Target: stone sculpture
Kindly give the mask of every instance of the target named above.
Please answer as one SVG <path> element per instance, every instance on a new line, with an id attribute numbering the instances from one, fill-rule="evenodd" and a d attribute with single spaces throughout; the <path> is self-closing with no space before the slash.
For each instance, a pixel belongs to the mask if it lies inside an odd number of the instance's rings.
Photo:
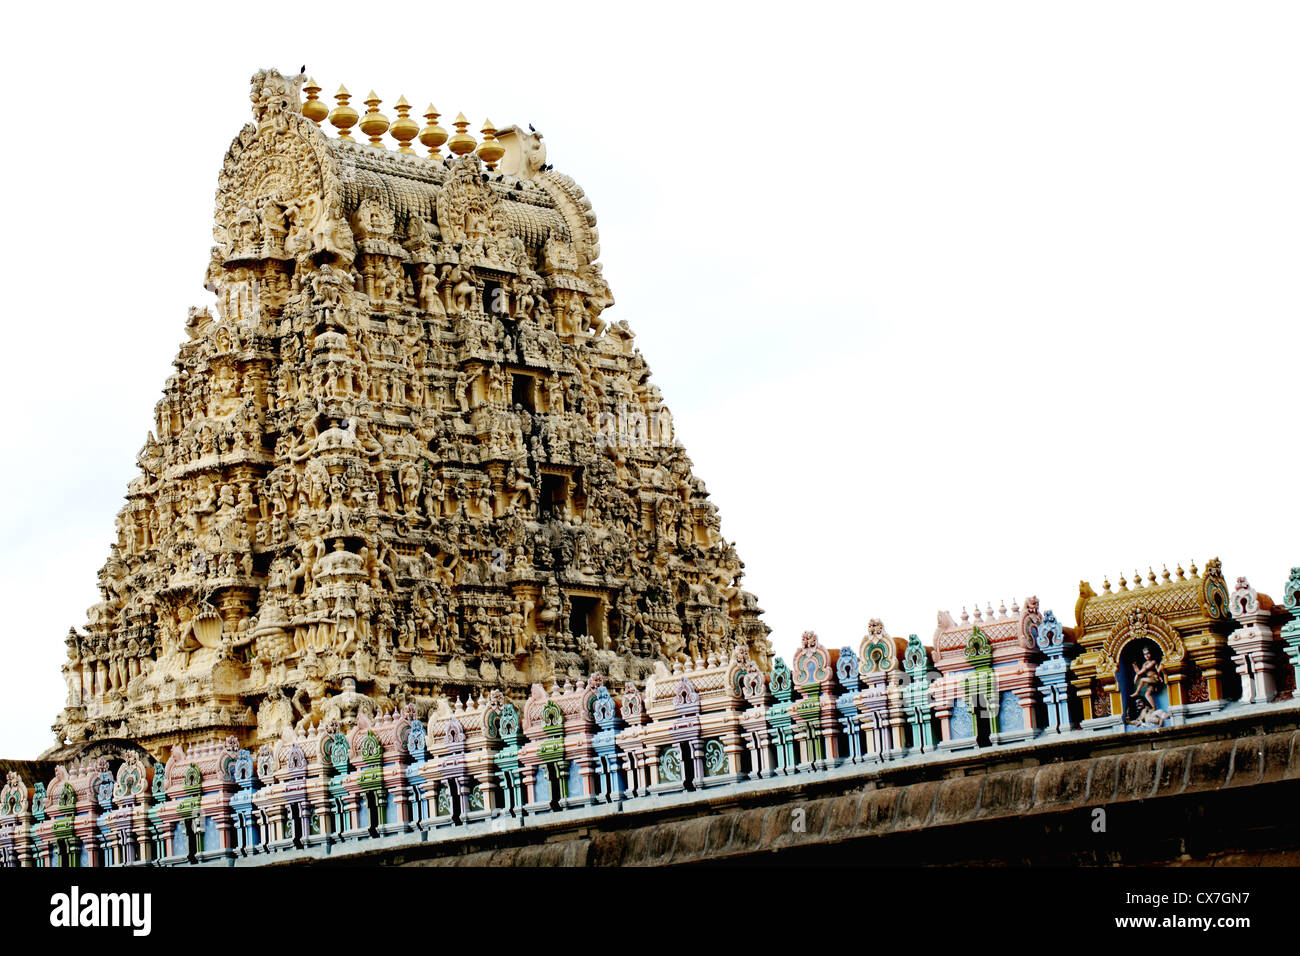
<path id="1" fill-rule="evenodd" d="M 617 681 L 639 680 L 686 649 L 724 657 L 740 646 L 765 669 L 770 648 L 754 597 L 739 588 L 743 565 L 718 529 L 716 510 L 672 433 L 643 434 L 625 422 L 666 422 L 666 411 L 624 323 L 611 335 L 601 313 L 614 302 L 600 272 L 597 222 L 582 188 L 548 166 L 540 133 L 487 129 L 477 150 L 461 116 L 444 158 L 435 114 L 419 137 L 431 154 L 417 157 L 409 143 L 418 131 L 404 99 L 392 128 L 398 151 L 381 146 L 387 124 L 372 93 L 360 127 L 369 145 L 347 135 L 358 115 L 340 89 L 338 110 L 327 113 L 313 81 L 269 70 L 252 79 L 253 120 L 233 142 L 221 166 L 206 287 L 216 295 L 216 310 L 194 310 L 123 507 L 86 630 L 67 635 L 68 702 L 54 729 L 68 746 L 123 733 L 154 748 L 227 734 L 251 750 L 334 712 L 346 681 L 370 711 L 415 703 L 424 715 L 439 695 L 481 694 L 498 687 L 523 696 L 534 682 L 601 671 Z M 318 125 L 328 115 L 342 135 L 330 139 Z"/>

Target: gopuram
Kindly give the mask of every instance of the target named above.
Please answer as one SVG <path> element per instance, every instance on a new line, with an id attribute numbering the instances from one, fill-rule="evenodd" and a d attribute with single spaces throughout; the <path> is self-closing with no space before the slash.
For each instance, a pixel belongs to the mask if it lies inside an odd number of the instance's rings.
<path id="1" fill-rule="evenodd" d="M 444 131 L 430 105 L 421 126 L 402 97 L 390 122 L 373 92 L 358 112 L 341 86 L 331 111 L 316 81 L 263 70 L 252 78 L 253 121 L 238 134 L 221 167 L 207 283 L 217 308 L 193 310 L 122 509 L 86 628 L 66 634 L 67 704 L 54 725 L 58 743 L 37 760 L 8 762 L 0 796 L 0 867 L 249 865 L 306 861 L 651 864 L 786 858 L 840 862 L 1169 862 L 1260 847 L 1283 863 L 1300 853 L 1300 826 L 1287 830 L 1300 790 L 1300 566 L 1265 593 L 1215 559 L 1079 583 L 1072 627 L 1034 595 L 940 611 L 927 643 L 873 618 L 844 644 L 805 631 L 787 660 L 774 655 L 754 596 L 741 588 L 743 566 L 671 426 L 671 418 L 625 323 L 610 323 L 593 207 L 574 181 L 551 169 L 540 132 L 484 123 L 477 141 L 462 114 Z M 1140 839 L 1108 845 L 1083 818 L 1119 803 Z"/>
<path id="2" fill-rule="evenodd" d="M 736 645 L 766 663 L 770 647 L 754 596 L 740 588 L 743 563 L 720 532 L 718 511 L 672 432 L 671 417 L 626 324 L 601 317 L 614 301 L 601 272 L 596 216 L 581 187 L 549 165 L 541 133 L 486 125 L 477 144 L 461 114 L 449 136 L 430 105 L 423 129 L 400 98 L 391 124 L 372 92 L 360 116 L 342 87 L 330 112 L 313 80 L 263 70 L 252 79 L 253 119 L 232 142 L 218 177 L 212 254 L 204 280 L 217 309 L 194 309 L 123 507 L 85 631 L 67 634 L 67 706 L 54 727 L 61 741 L 127 737 L 153 750 L 221 733 L 254 747 L 298 726 L 497 690 L 510 694 L 599 672 L 620 685 L 681 654 L 727 656 Z"/>

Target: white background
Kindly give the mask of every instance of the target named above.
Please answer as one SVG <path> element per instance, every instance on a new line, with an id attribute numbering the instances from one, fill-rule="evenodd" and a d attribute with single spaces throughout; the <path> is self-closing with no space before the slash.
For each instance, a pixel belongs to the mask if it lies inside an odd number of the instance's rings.
<path id="1" fill-rule="evenodd" d="M 5 352 L 0 757 L 33 757 L 54 741 L 47 727 L 63 704 L 63 634 L 84 623 L 118 510 L 191 304 L 203 304 L 215 180 L 226 147 L 249 117 L 248 78 L 258 67 L 307 68 L 329 92 L 346 82 L 358 103 L 373 86 L 391 120 L 396 96 L 474 121 L 533 124 L 546 135 L 550 161 L 585 187 L 599 217 L 605 271 L 618 303 L 607 319 L 628 319 L 742 558 L 781 653 L 810 627 L 829 645 L 857 644 L 871 616 L 897 634 L 932 635 L 936 609 L 1038 596 L 1069 625 L 1079 581 L 1221 556 L 1230 581 L 1241 573 L 1275 596 L 1299 555 L 1297 399 L 1300 236 L 1300 13 L 1292 3 L 1092 3 L 613 4 L 534 3 L 92 5 L 23 4 L 6 10 L 4 212 Z"/>

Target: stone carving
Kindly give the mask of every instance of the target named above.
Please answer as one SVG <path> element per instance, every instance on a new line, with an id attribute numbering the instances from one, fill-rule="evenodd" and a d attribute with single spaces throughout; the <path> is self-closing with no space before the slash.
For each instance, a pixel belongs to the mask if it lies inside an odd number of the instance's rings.
<path id="1" fill-rule="evenodd" d="M 635 441 L 596 435 L 608 415 L 663 421 L 667 412 L 625 325 L 610 335 L 601 313 L 614 302 L 600 273 L 594 213 L 579 186 L 548 168 L 540 134 L 511 126 L 500 135 L 511 174 L 494 176 L 477 154 L 421 159 L 325 136 L 317 100 L 305 116 L 298 94 L 305 80 L 264 69 L 251 80 L 253 119 L 232 142 L 218 177 L 213 249 L 204 283 L 217 297 L 217 311 L 195 310 L 138 461 L 86 628 L 67 637 L 67 706 L 54 728 L 62 744 L 128 733 L 163 746 L 229 734 L 253 754 L 292 728 L 413 703 L 426 712 L 445 694 L 470 694 L 498 684 L 509 694 L 564 675 L 599 671 L 633 681 L 684 651 L 723 658 L 739 646 L 766 670 L 770 645 L 755 598 L 740 588 L 742 563 L 719 531 L 716 510 L 670 429 Z"/>

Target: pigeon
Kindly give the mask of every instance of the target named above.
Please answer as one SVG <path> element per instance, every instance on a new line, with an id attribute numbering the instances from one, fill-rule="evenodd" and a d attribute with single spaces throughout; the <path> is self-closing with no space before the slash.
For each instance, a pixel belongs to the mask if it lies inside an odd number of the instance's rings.
<path id="1" fill-rule="evenodd" d="M 304 74 L 305 76 L 305 64 L 300 67 L 300 74 Z"/>
<path id="2" fill-rule="evenodd" d="M 530 132 L 536 132 L 535 128 L 532 123 L 528 123 Z"/>

